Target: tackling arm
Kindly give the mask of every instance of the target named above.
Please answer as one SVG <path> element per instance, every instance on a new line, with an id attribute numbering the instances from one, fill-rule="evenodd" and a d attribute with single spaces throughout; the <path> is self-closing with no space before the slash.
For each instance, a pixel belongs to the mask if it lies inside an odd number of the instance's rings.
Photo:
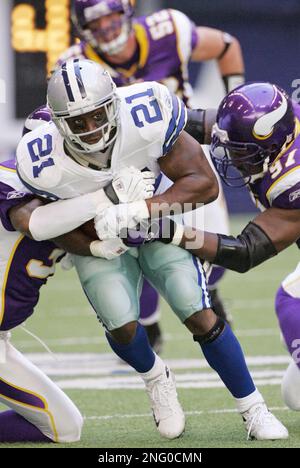
<path id="1" fill-rule="evenodd" d="M 46 202 L 36 198 L 28 202 L 18 205 L 10 210 L 10 217 L 14 228 L 35 240 L 40 241 L 55 238 L 71 231 L 91 219 L 95 217 L 97 210 L 101 204 L 106 202 L 106 197 L 103 193 L 103 189 L 93 193 L 84 195 L 67 200 L 62 200 L 44 205 Z"/>
<path id="2" fill-rule="evenodd" d="M 44 207 L 45 201 L 36 198 L 26 203 L 22 203 L 10 209 L 9 214 L 10 221 L 15 229 L 20 232 L 33 239 L 29 228 L 31 216 L 38 207 Z M 90 245 L 94 241 L 79 229 L 78 229 L 50 240 L 67 252 L 79 255 L 87 256 L 91 255 Z"/>
<path id="3" fill-rule="evenodd" d="M 215 264 L 243 273 L 271 258 L 295 242 L 300 238 L 300 210 L 289 210 L 276 208 L 272 207 L 260 214 L 251 222 L 246 226 L 240 235 L 236 237 L 197 231 L 191 228 L 184 228 L 184 234 L 180 242 L 180 246 L 188 249 L 192 253 L 197 256 L 208 260 Z"/>
<path id="4" fill-rule="evenodd" d="M 187 123 L 184 130 L 201 144 L 210 144 L 211 140 L 212 128 L 216 121 L 217 109 L 187 109 Z"/>

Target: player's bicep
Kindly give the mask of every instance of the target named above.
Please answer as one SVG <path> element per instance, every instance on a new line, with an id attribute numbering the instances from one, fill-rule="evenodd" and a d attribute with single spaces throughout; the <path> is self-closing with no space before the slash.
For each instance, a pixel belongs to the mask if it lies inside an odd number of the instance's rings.
<path id="1" fill-rule="evenodd" d="M 173 181 L 185 176 L 193 174 L 198 174 L 208 178 L 215 179 L 215 176 L 211 168 L 199 143 L 186 132 L 183 131 L 169 153 L 158 160 L 158 162 L 162 171 L 166 175 Z"/>
<path id="2" fill-rule="evenodd" d="M 295 242 L 300 238 L 300 209 L 289 210 L 272 207 L 257 216 L 253 221 L 253 222 L 261 227 L 271 240 L 277 252 L 280 252 Z"/>

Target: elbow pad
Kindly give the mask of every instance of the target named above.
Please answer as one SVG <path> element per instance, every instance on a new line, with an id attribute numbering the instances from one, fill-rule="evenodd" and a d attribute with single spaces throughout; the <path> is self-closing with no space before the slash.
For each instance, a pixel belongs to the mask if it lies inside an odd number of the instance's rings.
<path id="1" fill-rule="evenodd" d="M 218 235 L 218 247 L 217 254 L 213 262 L 213 263 L 238 272 L 243 273 L 260 264 L 278 254 L 271 240 L 261 227 L 252 222 L 250 222 L 245 228 L 240 235 L 236 238 L 232 236 Z"/>
<path id="2" fill-rule="evenodd" d="M 192 136 L 198 143 L 203 144 L 204 144 L 205 138 L 205 110 L 201 109 L 187 109 L 187 114 L 188 116 L 187 123 L 184 130 Z"/>

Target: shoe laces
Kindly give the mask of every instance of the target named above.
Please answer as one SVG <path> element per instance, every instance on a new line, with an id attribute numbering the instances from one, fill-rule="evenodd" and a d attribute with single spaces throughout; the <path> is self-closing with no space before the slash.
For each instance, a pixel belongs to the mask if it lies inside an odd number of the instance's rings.
<path id="1" fill-rule="evenodd" d="M 159 410 L 161 419 L 167 418 L 174 413 L 178 406 L 177 395 L 175 384 L 169 369 L 170 375 L 168 378 L 165 373 L 165 372 L 157 378 L 150 382 L 147 390 L 151 400 L 156 410 L 159 405 Z"/>
<path id="2" fill-rule="evenodd" d="M 255 424 L 260 425 L 268 423 L 272 423 L 273 417 L 272 413 L 270 413 L 268 409 L 264 403 L 259 403 L 261 404 L 257 404 L 255 408 L 253 409 L 253 413 L 250 417 L 250 422 L 247 435 L 247 440 L 251 439 L 250 438 L 251 433 L 252 429 Z M 251 408 L 249 411 L 251 412 Z"/>

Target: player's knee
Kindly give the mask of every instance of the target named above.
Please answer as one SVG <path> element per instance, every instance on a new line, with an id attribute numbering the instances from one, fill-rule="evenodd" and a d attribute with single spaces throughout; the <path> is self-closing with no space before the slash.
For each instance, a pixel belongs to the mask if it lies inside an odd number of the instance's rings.
<path id="1" fill-rule="evenodd" d="M 191 316 L 184 322 L 187 327 L 193 335 L 204 335 L 208 334 L 215 324 L 217 319 L 216 315 L 212 309 L 204 309 L 201 311 L 197 312 Z"/>
<path id="2" fill-rule="evenodd" d="M 63 418 L 61 418 L 62 421 L 59 426 L 56 427 L 57 433 L 57 443 L 70 443 L 80 441 L 83 424 L 83 418 L 79 410 L 75 407 L 72 411 L 68 411 L 68 414 L 65 414 Z"/>
<path id="3" fill-rule="evenodd" d="M 180 272 L 176 271 L 169 275 L 169 277 L 165 277 L 165 287 L 167 300 L 171 308 L 180 316 L 188 316 L 202 308 L 202 291 L 197 282 L 197 278 L 190 275 L 185 276 Z"/>
<path id="4" fill-rule="evenodd" d="M 110 334 L 113 336 L 114 340 L 118 342 L 120 344 L 128 344 L 134 339 L 136 332 L 137 323 L 138 322 L 135 321 L 128 323 L 117 329 L 111 330 L 110 329 Z"/>
<path id="5" fill-rule="evenodd" d="M 292 361 L 286 371 L 282 381 L 281 388 L 282 397 L 285 404 L 292 410 L 296 411 L 300 411 L 300 370 L 294 361 Z"/>

